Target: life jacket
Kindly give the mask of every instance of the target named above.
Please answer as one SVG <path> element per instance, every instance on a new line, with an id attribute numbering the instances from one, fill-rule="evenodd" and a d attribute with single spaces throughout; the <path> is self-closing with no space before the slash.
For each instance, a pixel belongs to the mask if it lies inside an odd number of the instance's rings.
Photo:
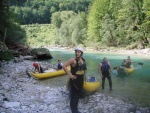
<path id="1" fill-rule="evenodd" d="M 101 61 L 102 65 L 101 69 L 102 73 L 107 72 L 109 72 L 110 66 L 109 67 L 108 62 L 102 62 Z"/>
<path id="2" fill-rule="evenodd" d="M 74 75 L 84 75 L 85 73 L 86 68 L 87 70 L 86 65 L 86 63 L 84 58 L 82 58 L 83 62 L 83 64 L 79 65 L 78 60 L 79 59 L 76 59 L 76 63 L 75 67 L 71 67 L 71 73 Z"/>
<path id="3" fill-rule="evenodd" d="M 131 66 L 131 62 L 129 62 L 126 64 L 126 68 L 130 68 Z"/>
<path id="4" fill-rule="evenodd" d="M 58 69 L 62 69 L 62 63 L 58 63 L 58 67 L 57 65 Z"/>
<path id="5" fill-rule="evenodd" d="M 70 78 L 70 83 L 69 83 L 71 86 L 71 91 L 74 93 L 71 93 L 72 95 L 77 94 L 79 95 L 81 90 L 82 90 L 83 86 L 84 77 L 85 71 L 87 68 L 86 67 L 86 63 L 84 58 L 82 58 L 83 62 L 83 64 L 79 65 L 79 63 L 78 59 L 74 59 L 76 60 L 76 64 L 75 67 L 71 67 L 71 71 L 72 75 L 78 75 L 75 77 L 77 78 L 73 80 L 71 79 Z"/>

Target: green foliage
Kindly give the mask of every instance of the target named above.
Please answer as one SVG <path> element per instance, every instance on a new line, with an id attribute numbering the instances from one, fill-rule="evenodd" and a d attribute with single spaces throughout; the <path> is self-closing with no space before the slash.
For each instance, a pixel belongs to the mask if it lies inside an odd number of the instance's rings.
<path id="1" fill-rule="evenodd" d="M 22 42 L 23 44 L 26 40 L 25 39 L 25 33 L 20 27 L 18 24 L 18 20 L 14 14 L 15 13 L 12 13 L 6 1 L 2 0 L 0 2 L 1 9 L 0 12 L 0 41 L 2 41 L 2 42 L 7 44 L 7 43 L 11 41 L 11 43 Z"/>
<path id="2" fill-rule="evenodd" d="M 60 14 L 60 12 L 56 12 L 58 13 L 54 13 L 52 16 L 52 23 L 56 28 L 60 28 L 62 21 Z"/>
<path id="3" fill-rule="evenodd" d="M 105 14 L 105 15 L 102 19 L 102 21 L 100 33 L 102 37 L 101 39 L 101 43 L 103 43 L 109 46 L 117 46 L 116 41 L 116 36 L 114 35 L 116 35 L 114 31 L 115 31 L 115 23 L 113 19 L 112 20 L 109 14 Z"/>
<path id="4" fill-rule="evenodd" d="M 87 36 L 86 33 L 87 29 L 87 25 L 86 14 L 84 13 L 83 12 L 78 14 L 78 15 L 72 11 L 64 11 L 60 12 L 57 12 L 52 15 L 52 24 L 53 22 L 56 27 L 57 27 L 57 31 L 56 33 L 57 35 L 56 40 L 56 44 L 66 46 L 75 46 L 79 44 L 81 44 L 85 46 L 85 41 Z M 58 17 L 61 22 L 60 24 L 58 20 L 58 19 Z M 59 23 L 59 25 L 57 24 L 55 23 Z M 56 17 L 57 14 L 57 19 Z"/>
<path id="5" fill-rule="evenodd" d="M 132 29 L 136 26 L 140 26 L 137 24 L 141 24 L 142 18 L 144 18 L 138 15 L 143 15 L 140 12 L 142 7 L 141 6 L 139 1 L 137 4 L 137 0 L 135 3 L 133 0 L 127 0 L 123 2 L 122 3 L 122 8 L 118 11 L 118 15 L 116 19 L 116 23 L 117 27 L 116 31 L 117 35 L 117 39 L 118 45 L 124 45 L 124 46 L 132 44 L 132 42 L 136 43 L 140 36 L 142 35 L 139 35 L 136 31 L 138 30 L 134 30 Z"/>
<path id="6" fill-rule="evenodd" d="M 8 61 L 9 60 L 14 59 L 14 57 L 10 51 L 0 51 L 0 60 L 4 60 Z"/>
<path id="7" fill-rule="evenodd" d="M 91 6 L 90 9 L 89 15 L 88 18 L 88 39 L 89 41 L 87 42 L 91 42 L 88 44 L 91 45 L 91 43 L 94 43 L 101 40 L 102 36 L 101 38 L 100 31 L 101 26 L 102 22 L 101 24 L 102 19 L 106 12 L 107 14 L 109 6 L 109 1 L 107 0 L 94 0 L 94 1 Z"/>
<path id="8" fill-rule="evenodd" d="M 26 31 L 26 35 L 27 45 L 31 46 L 32 47 L 36 47 L 43 46 L 47 45 L 47 46 L 56 44 L 55 43 L 55 27 L 54 29 L 53 25 L 47 24 L 35 24 L 31 25 L 23 25 L 20 27 Z"/>
<path id="9" fill-rule="evenodd" d="M 114 46 L 132 48 L 141 48 L 148 47 L 150 43 L 150 34 L 148 29 L 150 29 L 150 2 L 149 0 L 122 0 L 111 0 L 107 1 L 103 0 L 94 0 L 90 8 L 88 18 L 88 38 L 87 45 L 94 45 L 95 42 L 96 43 L 98 47 L 99 44 L 104 44 L 107 46 Z"/>
<path id="10" fill-rule="evenodd" d="M 15 13 L 18 18 L 22 20 L 21 23 L 22 24 L 30 24 L 37 23 L 42 24 L 51 23 L 51 20 L 50 20 L 53 13 L 61 11 L 68 11 L 72 10 L 74 12 L 78 13 L 83 11 L 83 12 L 87 11 L 88 5 L 90 4 L 91 0 L 84 0 L 80 1 L 74 0 L 69 1 L 67 0 L 43 0 L 45 1 L 37 0 L 29 0 L 31 1 L 27 1 L 13 2 L 15 3 L 10 2 L 11 8 L 14 13 Z"/>
<path id="11" fill-rule="evenodd" d="M 13 2 L 15 3 L 10 2 L 11 6 L 11 11 L 15 12 L 16 16 L 12 13 L 10 13 L 8 5 L 4 5 L 0 14 L 1 19 L 0 22 L 0 36 L 1 42 L 4 38 L 4 36 L 6 29 L 6 25 L 9 29 L 7 31 L 7 38 L 5 39 L 10 39 L 14 41 L 20 40 L 22 42 L 27 40 L 28 44 L 31 46 L 56 45 L 71 46 L 81 45 L 84 46 L 91 46 L 97 49 L 103 47 L 110 46 L 125 47 L 130 49 L 137 48 L 142 48 L 149 47 L 150 43 L 150 35 L 149 31 L 150 27 L 150 0 L 81 0 L 83 1 L 75 0 L 45 0 L 43 1 L 39 0 L 25 1 L 23 0 L 22 3 L 18 2 Z M 39 24 L 20 26 L 26 31 L 26 35 L 24 32 L 15 21 L 19 22 L 22 24 L 26 24 L 39 23 Z M 52 23 L 53 26 L 48 24 L 44 25 L 38 25 L 42 23 Z M 92 3 L 89 8 L 89 4 Z M 16 18 L 14 17 L 18 17 L 18 21 Z M 27 38 L 25 39 L 25 35 Z"/>

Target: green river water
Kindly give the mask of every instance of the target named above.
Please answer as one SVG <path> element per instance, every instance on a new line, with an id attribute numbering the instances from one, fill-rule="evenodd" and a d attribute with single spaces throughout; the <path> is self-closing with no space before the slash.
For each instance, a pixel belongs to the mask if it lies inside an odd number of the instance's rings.
<path id="1" fill-rule="evenodd" d="M 149 59 L 146 57 L 142 57 L 134 55 L 130 55 L 133 62 L 134 60 L 133 66 L 136 67 L 138 66 L 138 62 L 140 62 L 144 63 L 144 64 L 141 69 L 135 69 L 135 70 L 132 74 L 128 75 L 121 76 L 117 76 L 113 74 L 112 77 L 113 89 L 111 92 L 109 89 L 108 81 L 106 78 L 105 85 L 105 90 L 101 90 L 101 86 L 98 91 L 99 92 L 105 94 L 106 96 L 110 96 L 123 101 L 128 102 L 135 105 L 145 107 L 149 107 L 150 109 L 150 59 Z M 98 73 L 98 66 L 104 57 L 107 57 L 113 67 L 119 66 L 122 63 L 123 59 L 127 58 L 127 55 L 109 54 L 104 54 L 100 53 L 96 52 L 98 53 L 85 53 L 83 57 L 86 59 L 87 65 L 87 75 L 93 76 L 97 78 L 101 83 L 101 79 L 100 76 Z M 40 84 L 45 85 L 51 87 L 60 87 L 65 86 L 67 81 L 69 77 L 67 75 L 63 75 L 65 76 L 62 76 L 40 80 Z M 52 55 L 54 58 L 47 61 L 53 64 L 57 64 L 57 59 L 59 58 L 61 59 L 63 63 L 69 59 L 69 58 L 74 57 L 74 51 L 70 51 L 60 50 L 61 51 L 55 50 L 50 50 Z"/>

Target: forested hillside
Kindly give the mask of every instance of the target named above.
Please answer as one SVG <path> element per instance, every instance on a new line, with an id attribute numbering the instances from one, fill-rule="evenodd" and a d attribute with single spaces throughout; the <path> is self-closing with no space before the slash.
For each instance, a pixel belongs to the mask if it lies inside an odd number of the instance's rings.
<path id="1" fill-rule="evenodd" d="M 92 0 L 20 0 L 22 1 L 17 0 L 14 2 L 9 2 L 9 4 L 11 7 L 11 9 L 16 15 L 19 19 L 21 24 L 34 24 L 32 23 L 46 24 L 51 23 L 51 17 L 53 13 L 63 11 L 72 11 L 76 13 L 81 12 L 86 12 L 91 1 Z"/>
<path id="2" fill-rule="evenodd" d="M 142 49 L 140 48 L 150 47 L 150 31 L 149 33 L 150 25 L 150 1 L 148 0 L 94 0 L 91 7 L 90 6 L 90 11 L 88 14 L 88 43 L 93 45 L 97 44 L 97 46 L 103 44 L 110 46 L 125 47 L 129 49 L 137 48 Z"/>

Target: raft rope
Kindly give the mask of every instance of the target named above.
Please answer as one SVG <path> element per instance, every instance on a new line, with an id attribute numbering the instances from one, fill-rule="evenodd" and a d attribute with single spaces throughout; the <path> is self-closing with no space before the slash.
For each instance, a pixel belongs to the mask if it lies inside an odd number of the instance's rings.
<path id="1" fill-rule="evenodd" d="M 72 82 L 73 80 L 73 84 L 76 88 L 78 91 L 78 88 L 75 84 L 73 79 Z"/>

